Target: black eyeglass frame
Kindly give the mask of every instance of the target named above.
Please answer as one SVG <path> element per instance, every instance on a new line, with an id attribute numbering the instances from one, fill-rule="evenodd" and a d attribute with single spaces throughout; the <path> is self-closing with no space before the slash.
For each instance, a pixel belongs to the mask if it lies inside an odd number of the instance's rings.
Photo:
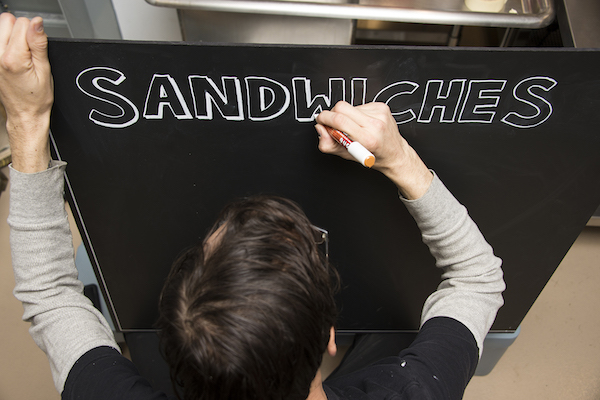
<path id="1" fill-rule="evenodd" d="M 316 235 L 315 236 L 315 243 L 320 247 L 324 254 L 327 262 L 329 258 L 329 232 L 322 228 L 312 225 L 312 227 L 315 231 Z"/>

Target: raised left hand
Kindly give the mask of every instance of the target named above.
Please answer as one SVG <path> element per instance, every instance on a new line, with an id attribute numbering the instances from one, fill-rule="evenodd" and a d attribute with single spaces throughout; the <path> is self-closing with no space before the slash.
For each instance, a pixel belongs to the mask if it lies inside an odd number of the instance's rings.
<path id="1" fill-rule="evenodd" d="M 44 32 L 42 18 L 37 17 L 30 20 L 26 18 L 15 18 L 11 13 L 1 13 L 0 18 L 0 101 L 4 107 L 6 114 L 7 126 L 14 168 L 22 172 L 37 172 L 47 168 L 50 158 L 48 142 L 50 114 L 54 98 L 53 93 L 53 83 L 47 51 L 48 40 Z"/>

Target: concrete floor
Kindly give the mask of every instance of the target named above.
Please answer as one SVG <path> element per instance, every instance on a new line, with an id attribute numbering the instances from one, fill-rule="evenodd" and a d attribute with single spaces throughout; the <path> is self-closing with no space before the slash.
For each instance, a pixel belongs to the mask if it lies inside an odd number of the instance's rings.
<path id="1" fill-rule="evenodd" d="M 600 398 L 600 346 L 598 342 L 600 327 L 600 314 L 596 309 L 600 303 L 600 228 L 588 227 L 583 231 L 522 323 L 521 332 L 514 344 L 510 347 L 489 375 L 473 378 L 464 396 L 465 400 L 526 399 L 596 400 Z M 0 194 L 0 321 L 0 400 L 34 399 L 39 400 L 60 399 L 59 393 L 54 389 L 47 360 L 28 335 L 28 324 L 21 321 L 22 307 L 12 294 L 14 282 L 11 266 L 9 244 L 9 230 L 6 222 L 9 200 L 8 192 Z M 340 358 L 329 361 L 324 366 L 325 371 L 331 369 Z M 73 238 L 76 245 L 81 241 L 77 233 Z M 3 167 L 3 172 L 8 176 L 8 169 Z"/>

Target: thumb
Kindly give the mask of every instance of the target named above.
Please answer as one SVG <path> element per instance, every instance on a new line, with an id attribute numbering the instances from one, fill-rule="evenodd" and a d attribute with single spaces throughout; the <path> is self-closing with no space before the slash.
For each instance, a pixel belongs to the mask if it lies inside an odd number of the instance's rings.
<path id="1" fill-rule="evenodd" d="M 37 64 L 47 62 L 48 58 L 47 50 L 48 46 L 48 38 L 44 31 L 43 21 L 41 17 L 35 17 L 31 22 L 27 31 L 26 38 L 33 60 Z"/>

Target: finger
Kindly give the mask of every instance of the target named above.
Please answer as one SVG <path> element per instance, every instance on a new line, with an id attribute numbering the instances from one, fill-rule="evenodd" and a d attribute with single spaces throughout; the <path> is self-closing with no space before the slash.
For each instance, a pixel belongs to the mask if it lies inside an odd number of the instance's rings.
<path id="1" fill-rule="evenodd" d="M 354 106 L 344 101 L 339 101 L 334 107 L 331 111 L 339 113 L 346 115 L 354 122 L 361 127 L 365 127 L 369 126 L 372 122 L 373 106 L 374 103 L 368 103 L 364 105 L 358 106 Z"/>
<path id="2" fill-rule="evenodd" d="M 385 104 L 379 104 L 369 103 L 365 105 L 355 107 L 344 101 L 339 101 L 331 111 L 323 111 L 317 118 L 317 122 L 327 125 L 344 132 L 353 140 L 359 142 L 368 149 L 373 151 L 376 146 L 376 136 L 378 136 L 385 123 L 385 118 L 382 112 L 386 109 L 390 110 Z"/>
<path id="3" fill-rule="evenodd" d="M 3 54 L 9 41 L 16 19 L 13 15 L 7 12 L 3 12 L 5 13 L 0 14 L 0 56 Z"/>
<path id="4" fill-rule="evenodd" d="M 316 119 L 319 124 L 325 125 L 339 130 L 351 135 L 361 129 L 360 125 L 358 124 L 348 115 L 346 113 L 340 112 L 343 107 L 339 107 L 339 103 L 333 108 L 338 111 L 324 111 L 319 114 Z"/>
<path id="5" fill-rule="evenodd" d="M 26 44 L 26 34 L 28 29 L 30 25 L 30 20 L 24 17 L 20 17 L 16 19 L 8 43 L 9 47 L 13 42 L 18 45 L 22 45 L 25 41 Z"/>
<path id="6" fill-rule="evenodd" d="M 345 148 L 334 140 L 329 134 L 323 125 L 317 124 L 315 128 L 319 134 L 319 142 L 318 147 L 320 151 L 327 154 L 331 154 L 340 156 L 347 159 L 351 159 L 350 155 Z"/>
<path id="7" fill-rule="evenodd" d="M 47 63 L 48 59 L 48 51 L 47 53 L 48 41 L 47 36 L 44 31 L 43 21 L 41 17 L 36 17 L 32 19 L 26 34 L 26 39 L 31 52 L 32 58 L 37 65 L 41 65 L 43 63 Z"/>
<path id="8" fill-rule="evenodd" d="M 29 49 L 26 39 L 26 34 L 30 24 L 30 21 L 26 18 L 22 17 L 17 19 L 14 25 L 7 45 L 3 56 L 3 60 L 7 67 L 18 67 L 20 63 L 26 62 L 25 57 L 30 60 Z"/>
<path id="9" fill-rule="evenodd" d="M 367 149 L 374 153 L 378 148 L 378 142 L 380 135 L 380 129 L 383 124 L 378 118 L 371 118 L 360 113 L 356 113 L 355 107 L 345 104 L 336 105 L 336 110 L 343 112 L 324 111 L 317 117 L 317 121 L 325 125 L 341 131 L 347 135 L 353 141 L 358 142 Z M 356 120 L 365 125 L 361 126 Z"/>
<path id="10" fill-rule="evenodd" d="M 375 102 L 357 106 L 357 107 L 367 118 L 371 117 L 371 123 L 373 119 L 377 119 L 384 122 L 389 123 L 395 124 L 396 123 L 389 106 L 384 103 Z"/>
<path id="11" fill-rule="evenodd" d="M 339 145 L 333 140 L 323 125 L 318 124 L 315 127 L 319 135 L 319 148 L 322 152 L 329 153 L 333 152 L 337 150 Z"/>

